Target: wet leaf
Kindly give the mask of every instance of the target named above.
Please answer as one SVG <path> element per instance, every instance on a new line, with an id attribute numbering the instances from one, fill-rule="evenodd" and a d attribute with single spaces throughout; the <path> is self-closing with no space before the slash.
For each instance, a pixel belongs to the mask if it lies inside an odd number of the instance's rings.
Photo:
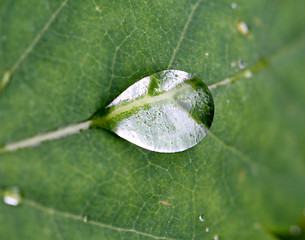
<path id="1" fill-rule="evenodd" d="M 195 146 L 183 152 L 166 154 L 145 150 L 108 131 L 94 128 L 76 135 L 43 143 L 38 146 L 0 154 L 0 194 L 16 186 L 24 196 L 21 206 L 13 207 L 0 201 L 0 239 L 76 239 L 212 239 L 216 236 L 220 239 L 275 239 L 277 235 L 289 240 L 290 229 L 298 229 L 300 217 L 303 213 L 305 198 L 305 154 L 304 69 L 305 57 L 304 24 L 305 0 L 206 1 L 186 0 L 180 1 L 98 0 L 92 1 L 52 0 L 0 0 L 0 146 L 88 120 L 100 109 L 104 109 L 127 88 L 139 80 L 163 70 L 176 69 L 192 74 L 211 89 L 215 106 L 213 123 L 205 138 Z"/>

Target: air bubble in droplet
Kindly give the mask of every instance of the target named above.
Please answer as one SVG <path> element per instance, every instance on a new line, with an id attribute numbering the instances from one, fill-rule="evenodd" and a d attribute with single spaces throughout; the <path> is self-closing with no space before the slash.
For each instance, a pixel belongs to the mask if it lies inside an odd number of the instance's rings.
<path id="1" fill-rule="evenodd" d="M 82 219 L 84 223 L 88 223 L 90 220 L 90 216 L 86 215 L 82 217 L 84 218 Z"/>
<path id="2" fill-rule="evenodd" d="M 200 215 L 199 218 L 200 221 L 203 222 L 205 221 L 205 217 L 202 215 Z"/>
<path id="3" fill-rule="evenodd" d="M 250 30 L 248 26 L 245 22 L 241 21 L 240 21 L 238 22 L 237 23 L 237 28 L 239 32 L 243 35 L 247 37 L 248 35 L 249 37 L 250 31 Z"/>
<path id="4" fill-rule="evenodd" d="M 19 206 L 22 201 L 23 200 L 21 195 L 20 190 L 18 187 L 14 186 L 9 188 L 8 188 L 3 192 L 2 196 L 3 198 L 3 202 L 8 205 L 15 206 Z"/>
<path id="5" fill-rule="evenodd" d="M 241 59 L 239 60 L 238 61 L 238 66 L 241 70 L 242 69 L 246 68 L 247 65 L 246 62 Z"/>
<path id="6" fill-rule="evenodd" d="M 236 9 L 237 7 L 237 3 L 233 2 L 231 5 L 231 7 L 232 9 Z"/>
<path id="7" fill-rule="evenodd" d="M 213 236 L 213 240 L 219 240 L 219 238 L 218 234 L 216 234 Z"/>
<path id="8" fill-rule="evenodd" d="M 209 232 L 209 227 L 206 227 L 205 231 L 208 232 Z"/>
<path id="9" fill-rule="evenodd" d="M 289 230 L 290 234 L 293 236 L 299 236 L 300 235 L 302 231 L 300 227 L 295 225 L 294 225 L 290 227 Z"/>

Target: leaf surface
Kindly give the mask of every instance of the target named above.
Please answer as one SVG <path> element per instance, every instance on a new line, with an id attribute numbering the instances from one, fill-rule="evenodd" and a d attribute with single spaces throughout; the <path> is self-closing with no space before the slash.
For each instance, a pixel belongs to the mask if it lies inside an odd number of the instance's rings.
<path id="1" fill-rule="evenodd" d="M 25 197 L 23 204 L 15 208 L 0 202 L 0 239 L 211 239 L 217 234 L 220 239 L 275 239 L 273 232 L 288 232 L 289 226 L 298 224 L 305 205 L 305 148 L 304 75 L 305 51 L 304 18 L 305 2 L 300 0 L 294 1 L 236 1 L 237 7 L 233 10 L 229 1 L 138 1 L 97 1 L 16 1 L 2 0 L 0 4 L 0 80 L 9 75 L 11 80 L 0 96 L 0 145 L 14 142 L 72 124 L 85 121 L 101 108 L 105 107 L 123 91 L 138 80 L 165 69 L 177 69 L 193 74 L 210 86 L 228 79 L 239 79 L 212 89 L 215 106 L 214 120 L 210 132 L 197 146 L 181 153 L 163 154 L 144 150 L 104 130 L 92 129 L 70 137 L 44 143 L 40 146 L 0 154 L 0 188 L 2 192 L 8 187 L 19 186 Z M 267 66 L 254 70 L 251 78 L 240 77 L 241 72 L 259 64 L 267 61 Z M 237 23 L 243 21 L 249 26 L 250 33 L 247 37 L 239 32 Z M 240 59 L 248 66 L 240 70 Z M 82 220 L 84 216 L 91 216 L 86 224 Z"/>

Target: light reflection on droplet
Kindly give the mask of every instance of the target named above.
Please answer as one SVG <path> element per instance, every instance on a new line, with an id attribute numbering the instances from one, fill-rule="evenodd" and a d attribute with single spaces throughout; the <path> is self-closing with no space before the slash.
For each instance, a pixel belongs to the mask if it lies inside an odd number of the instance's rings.
<path id="1" fill-rule="evenodd" d="M 219 240 L 219 238 L 218 234 L 216 234 L 213 236 L 213 240 Z"/>
<path id="2" fill-rule="evenodd" d="M 240 21 L 238 22 L 237 23 L 237 28 L 240 33 L 245 36 L 249 36 L 250 32 L 250 30 L 248 26 L 245 22 L 241 21 Z"/>
<path id="3" fill-rule="evenodd" d="M 252 75 L 252 71 L 248 70 L 247 69 L 244 73 L 244 76 L 247 78 L 251 78 L 253 74 Z"/>
<path id="4" fill-rule="evenodd" d="M 3 192 L 3 202 L 8 205 L 13 206 L 18 206 L 22 201 L 22 197 L 20 191 L 21 190 L 17 187 L 16 186 L 8 188 Z"/>
<path id="5" fill-rule="evenodd" d="M 205 231 L 208 232 L 209 232 L 209 227 L 206 227 Z"/>
<path id="6" fill-rule="evenodd" d="M 205 221 L 205 217 L 202 215 L 200 215 L 199 218 L 200 221 L 203 222 Z"/>
<path id="7" fill-rule="evenodd" d="M 206 51 L 205 56 L 209 56 L 209 53 L 207 52 Z"/>
<path id="8" fill-rule="evenodd" d="M 232 9 L 236 9 L 237 7 L 237 3 L 233 2 L 231 5 L 231 7 Z"/>

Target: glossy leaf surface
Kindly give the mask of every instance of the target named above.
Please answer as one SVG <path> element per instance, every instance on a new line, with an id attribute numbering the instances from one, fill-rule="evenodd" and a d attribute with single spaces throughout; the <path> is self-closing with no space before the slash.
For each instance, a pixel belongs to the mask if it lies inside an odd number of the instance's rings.
<path id="1" fill-rule="evenodd" d="M 211 90 L 214 99 L 215 111 L 213 123 L 205 138 L 194 147 L 180 153 L 164 154 L 145 150 L 107 131 L 93 129 L 68 137 L 44 143 L 36 147 L 0 154 L 0 192 L 15 186 L 25 195 L 20 206 L 9 206 L 0 201 L 0 239 L 46 240 L 79 239 L 133 240 L 174 239 L 212 240 L 215 235 L 221 240 L 243 239 L 252 240 L 277 240 L 275 232 L 288 235 L 291 226 L 298 225 L 305 206 L 305 147 L 305 111 L 305 81 L 304 0 L 265 0 L 233 1 L 238 5 L 232 9 L 232 1 L 218 0 L 155 0 L 151 1 L 127 0 L 66 1 L 60 0 L 0 0 L 0 79 L 7 79 L 11 72 L 11 81 L 0 95 L 0 146 L 73 124 L 85 121 L 139 80 L 165 69 L 177 69 L 193 74 L 209 86 L 223 81 L 227 83 Z M 227 81 L 263 61 L 268 62 L 267 66 L 232 83 Z M 246 35 L 237 28 L 240 22 L 246 23 L 250 32 Z"/>

